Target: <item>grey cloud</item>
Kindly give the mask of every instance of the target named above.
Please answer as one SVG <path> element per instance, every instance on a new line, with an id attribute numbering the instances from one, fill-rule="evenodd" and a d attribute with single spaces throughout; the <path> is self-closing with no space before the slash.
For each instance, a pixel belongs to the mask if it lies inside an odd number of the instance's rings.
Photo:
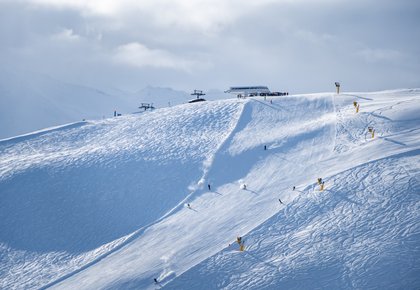
<path id="1" fill-rule="evenodd" d="M 214 14 L 217 9 L 231 9 L 240 2 L 213 2 L 221 6 L 213 8 L 200 25 L 199 18 L 178 20 L 162 6 L 152 6 L 156 11 L 134 5 L 123 9 L 112 15 L 89 13 L 73 8 L 32 5 L 24 2 L 0 2 L 0 36 L 2 40 L 0 59 L 11 66 L 18 64 L 25 68 L 46 73 L 65 80 L 95 86 L 112 86 L 135 90 L 148 84 L 168 86 L 187 90 L 198 87 L 205 89 L 216 88 L 223 89 L 230 85 L 241 84 L 266 84 L 276 89 L 294 92 L 307 92 L 331 90 L 333 81 L 340 80 L 346 90 L 373 90 L 390 88 L 419 86 L 420 65 L 419 61 L 420 45 L 415 35 L 420 35 L 419 4 L 414 1 L 392 1 L 357 0 L 353 1 L 267 1 L 255 7 L 245 0 L 237 13 L 221 10 L 223 17 Z M 184 17 L 189 9 L 187 1 L 180 1 L 180 9 Z M 73 42 L 65 42 L 65 36 L 73 36 Z M 137 50 L 129 50 L 130 44 L 137 44 Z M 178 9 L 176 0 L 171 9 Z"/>

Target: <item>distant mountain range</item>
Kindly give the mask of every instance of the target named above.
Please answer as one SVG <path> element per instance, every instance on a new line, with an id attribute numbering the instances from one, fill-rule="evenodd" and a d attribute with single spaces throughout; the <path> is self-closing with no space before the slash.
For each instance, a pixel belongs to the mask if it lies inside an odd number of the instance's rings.
<path id="1" fill-rule="evenodd" d="M 156 108 L 172 106 L 185 103 L 193 97 L 188 93 L 170 88 L 148 86 L 134 93 L 121 91 L 117 89 L 101 90 L 81 85 L 68 83 L 48 76 L 32 72 L 0 69 L 0 105 L 2 111 L 0 115 L 0 139 L 12 137 L 48 127 L 89 119 L 99 119 L 113 116 L 113 111 L 124 114 L 137 112 L 141 102 L 152 103 Z M 208 99 L 223 98 L 227 97 L 220 91 L 212 91 Z"/>

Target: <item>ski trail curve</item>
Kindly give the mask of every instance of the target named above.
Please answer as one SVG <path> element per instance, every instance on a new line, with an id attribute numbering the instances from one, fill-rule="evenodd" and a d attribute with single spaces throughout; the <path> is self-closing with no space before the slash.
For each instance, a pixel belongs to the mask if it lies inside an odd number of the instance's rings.
<path id="1" fill-rule="evenodd" d="M 195 196 L 200 188 L 198 187 L 196 189 L 195 189 L 176 205 L 156 220 L 148 224 L 143 226 L 134 232 L 120 239 L 124 239 L 122 242 L 107 252 L 99 256 L 93 260 L 79 268 L 71 272 L 66 274 L 59 278 L 39 288 L 44 289 L 50 288 L 81 272 L 98 263 L 107 257 L 119 251 L 130 244 L 139 237 L 149 228 L 159 223 L 172 214 L 184 208 L 184 204 L 190 199 Z M 237 113 L 234 118 L 238 118 L 234 124 L 235 124 L 230 131 L 225 137 L 220 144 L 218 148 L 213 154 L 214 157 L 223 145 L 229 138 L 235 130 L 237 126 L 238 122 L 242 115 L 243 109 L 246 103 L 240 102 L 244 104 L 242 104 L 241 109 Z M 209 160 L 205 160 L 205 165 L 203 167 L 204 174 L 200 180 L 205 180 L 207 172 L 211 166 L 211 162 Z M 82 124 L 80 121 L 77 125 Z M 196 185 L 199 186 L 200 181 Z M 211 161 L 215 158 L 210 158 Z"/>

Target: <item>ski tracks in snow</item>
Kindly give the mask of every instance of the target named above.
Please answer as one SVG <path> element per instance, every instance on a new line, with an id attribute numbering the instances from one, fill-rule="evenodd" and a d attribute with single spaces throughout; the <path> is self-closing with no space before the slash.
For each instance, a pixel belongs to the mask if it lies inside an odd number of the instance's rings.
<path id="1" fill-rule="evenodd" d="M 418 168 L 413 176 L 407 174 L 405 167 L 414 170 L 409 154 L 387 158 L 359 166 L 330 177 L 331 188 L 315 198 L 306 192 L 287 206 L 287 211 L 282 211 L 244 237 L 249 241 L 254 241 L 254 245 L 248 248 L 249 253 L 242 255 L 231 255 L 223 251 L 191 269 L 166 286 L 165 289 L 177 289 L 182 285 L 182 289 L 194 289 L 199 285 L 194 282 L 203 281 L 209 283 L 203 289 L 237 289 L 238 285 L 247 289 L 272 289 L 277 288 L 296 289 L 310 285 L 312 289 L 333 288 L 393 288 L 397 287 L 409 288 L 420 283 L 420 268 L 419 264 L 420 250 L 417 243 L 420 239 L 420 196 L 409 180 L 420 177 Z"/>
<path id="2" fill-rule="evenodd" d="M 321 193 L 312 185 L 307 186 L 301 195 L 294 200 L 275 216 L 256 229 L 247 234 L 245 239 L 251 243 L 248 247 L 248 254 L 231 256 L 226 250 L 197 265 L 167 285 L 166 289 L 176 289 L 182 285 L 183 289 L 193 289 L 197 287 L 204 289 L 235 289 L 240 286 L 247 289 L 300 288 L 310 285 L 315 289 L 336 287 L 341 288 L 401 287 L 401 285 L 411 286 L 420 284 L 419 249 L 416 245 L 420 239 L 419 193 L 419 149 L 406 149 L 382 158 L 374 158 L 365 163 L 349 162 L 349 169 L 329 175 L 327 189 Z M 350 109 L 334 105 L 337 115 L 337 122 L 334 151 L 340 153 L 364 144 L 363 136 L 368 126 L 373 124 L 388 134 L 392 133 L 391 120 L 371 113 L 359 114 L 353 118 L 348 116 L 355 113 Z M 417 129 L 400 130 L 399 136 L 417 131 Z M 372 122 L 372 118 L 380 119 L 383 123 L 381 127 Z M 204 288 L 195 281 L 209 281 Z M 360 98 L 372 102 L 372 98 Z M 412 158 L 418 159 L 413 166 Z M 414 141 L 414 148 L 419 145 Z"/>
<path id="3" fill-rule="evenodd" d="M 413 167 L 412 158 L 418 157 L 418 149 L 405 148 L 400 144 L 418 144 L 407 138 L 404 130 L 417 130 L 402 127 L 400 133 L 406 139 L 401 139 L 385 126 L 392 120 L 379 112 L 374 115 L 367 113 L 355 115 L 350 106 L 355 95 L 339 101 L 326 94 L 313 96 L 276 98 L 272 106 L 257 99 L 243 102 L 229 129 L 212 152 L 203 159 L 202 175 L 192 181 L 189 195 L 156 220 L 136 232 L 118 247 L 89 264 L 49 285 L 59 288 L 85 287 L 106 288 L 153 288 L 153 276 L 160 279 L 159 287 L 190 289 L 283 288 L 293 289 L 311 285 L 315 288 L 367 288 L 378 285 L 399 285 L 391 273 L 396 271 L 406 279 L 406 286 L 417 282 L 419 249 L 416 243 L 419 239 L 418 167 Z M 362 138 L 367 126 L 373 124 L 394 138 L 394 142 L 385 142 L 388 148 L 399 148 L 398 154 L 385 152 L 386 159 L 373 154 L 377 142 L 368 142 Z M 238 252 L 231 246 L 224 250 L 228 240 L 236 235 L 245 235 L 246 252 Z M 327 182 L 325 191 L 320 192 L 314 182 L 320 175 Z M 167 144 L 157 153 L 169 150 L 167 157 L 182 156 Z M 206 122 L 190 115 L 188 125 Z M 369 109 L 373 98 L 360 97 Z M 202 189 L 209 180 L 212 185 L 213 193 Z M 248 184 L 248 190 L 240 190 L 238 182 Z M 278 196 L 288 205 L 278 207 Z M 187 201 L 192 203 L 191 210 L 182 206 Z M 363 147 L 369 149 L 361 155 L 356 152 Z M 392 261 L 394 266 L 382 267 L 388 261 Z M 197 140 L 209 139 L 197 133 Z M 292 185 L 299 186 L 295 192 L 291 192 Z M 180 145 L 184 146 L 187 141 L 179 139 Z M 378 118 L 382 123 L 371 123 Z M 408 273 L 403 273 L 406 267 L 410 267 Z M 268 151 L 261 149 L 267 144 Z"/>

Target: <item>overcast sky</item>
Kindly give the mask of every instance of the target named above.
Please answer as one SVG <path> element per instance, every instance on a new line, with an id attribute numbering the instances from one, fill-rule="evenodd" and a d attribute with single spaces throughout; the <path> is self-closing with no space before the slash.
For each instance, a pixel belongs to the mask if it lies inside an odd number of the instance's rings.
<path id="1" fill-rule="evenodd" d="M 47 74 L 61 80 L 102 88 L 114 87 L 134 91 L 147 85 L 164 86 L 190 91 L 196 88 L 206 90 L 214 88 L 224 90 L 233 85 L 267 85 L 274 90 L 304 93 L 334 90 L 334 81 L 341 81 L 343 90 L 362 91 L 414 87 L 420 87 L 420 1 L 414 0 L 106 0 L 0 0 L 0 61 L 3 67 L 23 69 Z"/>

